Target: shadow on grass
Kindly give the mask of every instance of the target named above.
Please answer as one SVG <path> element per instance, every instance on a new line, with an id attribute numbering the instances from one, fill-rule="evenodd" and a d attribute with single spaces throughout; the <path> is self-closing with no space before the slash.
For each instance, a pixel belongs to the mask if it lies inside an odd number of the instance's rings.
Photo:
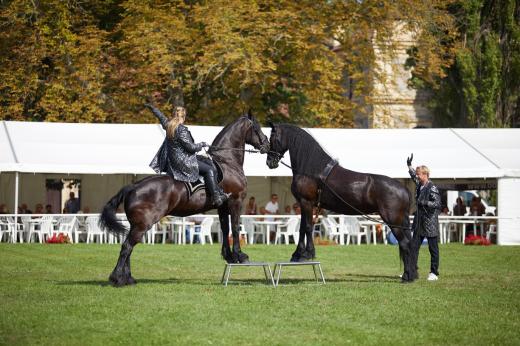
<path id="1" fill-rule="evenodd" d="M 136 278 L 137 285 L 144 285 L 167 284 L 185 284 L 205 286 L 210 286 L 221 285 L 220 278 L 215 278 L 215 280 L 189 279 L 184 278 L 182 279 L 177 278 L 157 279 Z M 107 280 L 68 280 L 66 281 L 53 281 L 56 285 L 63 286 L 112 286 L 111 282 Z M 244 283 L 244 282 L 252 284 L 256 282 L 257 283 L 266 283 L 266 279 L 245 279 L 243 280 L 230 280 L 228 284 L 236 282 Z"/>
<path id="2" fill-rule="evenodd" d="M 326 283 L 345 283 L 349 282 L 362 283 L 393 283 L 400 284 L 400 280 L 398 276 L 384 275 L 356 274 L 347 274 L 343 278 L 325 278 Z M 207 286 L 222 285 L 218 277 L 213 280 L 191 279 L 185 278 L 181 279 L 177 278 L 157 279 L 136 278 L 137 285 L 173 284 L 185 284 Z M 59 286 L 99 286 L 104 287 L 113 285 L 107 280 L 68 280 L 64 281 L 52 281 Z M 228 286 L 259 285 L 259 284 L 268 285 L 273 285 L 260 277 L 259 279 L 229 279 Z M 322 284 L 314 279 L 300 278 L 280 278 L 280 285 L 314 284 Z"/>

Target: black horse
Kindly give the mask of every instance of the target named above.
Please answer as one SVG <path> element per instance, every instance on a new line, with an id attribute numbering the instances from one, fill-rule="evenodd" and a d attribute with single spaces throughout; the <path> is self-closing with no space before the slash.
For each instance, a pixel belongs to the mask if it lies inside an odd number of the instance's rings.
<path id="1" fill-rule="evenodd" d="M 121 248 L 120 255 L 116 266 L 109 278 L 113 285 L 121 286 L 137 283 L 131 275 L 130 264 L 130 256 L 135 245 L 140 242 L 144 234 L 148 230 L 165 215 L 186 216 L 207 211 L 213 208 L 211 200 L 204 190 L 200 190 L 189 197 L 184 183 L 176 180 L 167 175 L 158 175 L 145 178 L 133 184 L 123 187 L 103 208 L 100 219 L 100 226 L 116 234 L 127 234 Z M 227 126 L 218 134 L 208 152 L 222 169 L 223 179 L 220 184 L 224 191 L 231 194 L 227 202 L 218 208 L 221 229 L 223 234 L 222 253 L 223 258 L 229 263 L 242 263 L 248 261 L 248 256 L 241 251 L 239 237 L 239 218 L 243 201 L 246 196 L 247 182 L 243 169 L 245 143 L 250 144 L 262 153 L 267 153 L 269 146 L 269 142 L 255 118 L 249 114 L 241 117 Z M 130 224 L 130 230 L 126 229 L 116 216 L 116 208 L 124 201 L 124 211 Z M 231 251 L 228 238 L 229 230 L 229 215 L 231 215 L 231 222 L 233 241 L 233 248 Z"/>
<path id="2" fill-rule="evenodd" d="M 312 136 L 305 131 L 295 126 L 286 124 L 271 125 L 270 148 L 267 159 L 267 165 L 271 168 L 276 168 L 281 158 L 288 149 L 290 154 L 293 177 L 291 188 L 293 194 L 301 206 L 301 221 L 299 241 L 296 250 L 292 256 L 291 261 L 303 261 L 312 259 L 316 256 L 312 235 L 312 211 L 314 206 L 319 205 L 324 208 L 342 214 L 354 215 L 362 213 L 366 214 L 377 212 L 388 225 L 399 242 L 400 255 L 404 263 L 403 281 L 408 282 L 413 281 L 416 277 L 416 264 L 409 222 L 410 194 L 408 190 L 397 181 L 387 176 L 355 172 L 342 167 L 326 153 Z"/>

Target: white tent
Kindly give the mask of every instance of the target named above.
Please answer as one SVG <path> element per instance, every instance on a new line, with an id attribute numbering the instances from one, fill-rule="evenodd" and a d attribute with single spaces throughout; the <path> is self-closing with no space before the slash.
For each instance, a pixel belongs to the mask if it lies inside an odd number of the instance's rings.
<path id="1" fill-rule="evenodd" d="M 307 129 L 323 147 L 346 168 L 362 172 L 382 174 L 397 178 L 407 178 L 406 157 L 414 152 L 414 164 L 425 164 L 432 168 L 432 179 L 497 179 L 499 212 L 501 216 L 499 242 L 503 244 L 520 244 L 520 207 L 515 199 L 520 192 L 520 129 Z M 15 122 L 2 121 L 0 132 L 0 172 L 111 174 L 127 173 L 132 174 L 154 174 L 148 165 L 164 138 L 164 132 L 160 125 Z M 270 170 L 265 164 L 265 155 L 247 154 L 244 165 L 245 174 L 250 177 L 291 176 L 291 170 L 281 165 L 278 169 Z M 189 125 L 195 140 L 211 143 L 222 127 Z M 264 127 L 263 132 L 269 136 L 270 129 Z M 289 163 L 290 159 L 287 153 L 284 161 Z"/>

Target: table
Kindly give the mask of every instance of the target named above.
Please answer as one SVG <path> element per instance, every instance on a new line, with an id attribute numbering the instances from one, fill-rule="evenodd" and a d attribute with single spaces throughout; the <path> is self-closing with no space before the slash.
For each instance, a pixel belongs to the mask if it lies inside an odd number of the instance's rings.
<path id="1" fill-rule="evenodd" d="M 258 221 L 260 220 L 256 220 L 254 221 L 253 222 L 253 226 L 259 226 L 261 230 L 262 231 L 260 232 L 265 231 L 264 240 L 265 238 L 265 242 L 268 246 L 270 243 L 270 239 L 269 241 L 270 236 L 271 226 L 275 227 L 284 223 L 282 221 L 266 220 Z M 254 233 L 256 232 L 253 232 L 253 239 L 252 243 L 254 243 Z"/>

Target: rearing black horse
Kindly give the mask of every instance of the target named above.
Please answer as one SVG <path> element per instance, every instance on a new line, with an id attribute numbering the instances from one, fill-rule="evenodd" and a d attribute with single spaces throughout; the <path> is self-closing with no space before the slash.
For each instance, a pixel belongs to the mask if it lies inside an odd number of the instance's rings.
<path id="1" fill-rule="evenodd" d="M 389 226 L 399 242 L 400 255 L 404 263 L 404 272 L 401 280 L 406 282 L 413 281 L 416 277 L 416 264 L 409 222 L 410 194 L 408 190 L 397 181 L 387 176 L 355 172 L 342 167 L 327 154 L 310 134 L 296 126 L 285 124 L 271 125 L 270 148 L 267 159 L 267 165 L 271 168 L 276 168 L 283 154 L 289 149 L 293 174 L 291 189 L 294 196 L 301 205 L 301 221 L 299 241 L 296 250 L 292 256 L 291 261 L 302 261 L 309 260 L 315 257 L 315 251 L 312 235 L 312 210 L 319 202 L 321 207 L 341 214 L 356 215 L 362 213 L 368 214 L 376 211 Z"/>
<path id="2" fill-rule="evenodd" d="M 135 245 L 140 242 L 144 234 L 148 230 L 165 215 L 186 216 L 206 211 L 213 208 L 211 201 L 205 190 L 198 191 L 189 198 L 184 182 L 175 180 L 167 175 L 157 175 L 145 178 L 135 183 L 124 187 L 104 206 L 100 219 L 101 226 L 116 234 L 124 234 L 128 232 L 122 245 L 119 258 L 116 266 L 109 278 L 113 285 L 121 286 L 137 283 L 131 275 L 130 264 L 130 256 Z M 241 117 L 227 126 L 218 134 L 208 152 L 219 163 L 223 173 L 223 180 L 220 184 L 224 191 L 231 194 L 229 198 L 218 210 L 221 228 L 223 234 L 222 255 L 228 263 L 248 262 L 248 255 L 241 251 L 239 237 L 239 218 L 242 204 L 247 192 L 247 182 L 243 169 L 245 143 L 250 144 L 262 153 L 267 153 L 269 146 L 269 142 L 255 118 L 249 114 Z M 129 232 L 116 217 L 116 208 L 124 201 L 124 209 L 131 228 Z M 229 230 L 229 214 L 231 218 L 231 222 L 233 241 L 233 248 L 231 251 L 228 238 Z"/>

